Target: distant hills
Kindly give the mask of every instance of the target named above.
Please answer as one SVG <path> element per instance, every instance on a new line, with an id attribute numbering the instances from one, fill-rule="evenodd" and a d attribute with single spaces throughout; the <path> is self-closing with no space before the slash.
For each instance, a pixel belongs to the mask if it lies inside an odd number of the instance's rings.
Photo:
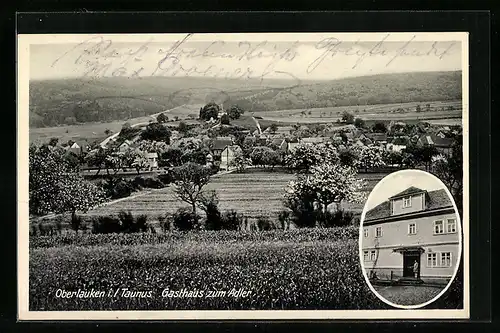
<path id="1" fill-rule="evenodd" d="M 430 72 L 387 74 L 339 79 L 330 81 L 308 81 L 298 82 L 290 80 L 250 80 L 183 77 L 151 77 L 130 79 L 126 78 L 72 79 L 34 81 L 30 82 L 30 127 L 48 127 L 93 122 L 104 122 L 146 116 L 184 104 L 197 104 L 215 101 L 226 106 L 237 104 L 247 111 L 263 111 L 308 108 L 433 101 L 457 100 L 462 98 L 461 71 L 452 72 Z"/>

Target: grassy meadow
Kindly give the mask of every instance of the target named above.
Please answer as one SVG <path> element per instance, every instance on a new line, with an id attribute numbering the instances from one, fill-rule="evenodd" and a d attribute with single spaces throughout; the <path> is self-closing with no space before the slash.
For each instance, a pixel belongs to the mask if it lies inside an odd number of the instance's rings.
<path id="1" fill-rule="evenodd" d="M 219 198 L 219 208 L 223 211 L 233 209 L 251 219 L 264 215 L 276 218 L 279 211 L 283 210 L 284 189 L 288 182 L 294 178 L 293 174 L 281 172 L 259 172 L 231 173 L 212 178 L 206 189 L 216 191 Z M 146 194 L 126 199 L 91 210 L 86 215 L 91 216 L 117 214 L 122 210 L 129 210 L 134 214 L 144 214 L 153 219 L 164 213 L 173 213 L 179 208 L 188 206 L 176 198 L 171 186 L 157 190 L 151 190 Z M 367 185 L 364 190 L 367 195 L 379 180 L 386 175 L 382 173 L 360 173 L 359 177 L 367 181 Z M 364 204 L 345 202 L 342 205 L 344 209 L 361 213 Z"/>

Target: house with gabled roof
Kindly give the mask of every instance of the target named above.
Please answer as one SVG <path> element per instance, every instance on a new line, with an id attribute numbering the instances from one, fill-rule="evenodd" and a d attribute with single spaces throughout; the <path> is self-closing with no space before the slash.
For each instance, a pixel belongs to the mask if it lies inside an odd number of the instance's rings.
<path id="1" fill-rule="evenodd" d="M 66 147 L 67 151 L 71 152 L 77 155 L 80 155 L 87 152 L 89 150 L 89 146 L 88 142 L 84 141 L 79 141 L 81 142 L 72 142 L 71 144 Z"/>
<path id="2" fill-rule="evenodd" d="M 287 152 L 288 150 L 289 145 L 288 141 L 284 138 L 275 138 L 270 141 L 269 146 L 270 146 L 275 149 L 282 152 Z"/>
<path id="3" fill-rule="evenodd" d="M 121 152 L 123 152 L 127 150 L 132 147 L 132 141 L 127 139 L 128 140 L 124 140 L 118 147 L 118 150 Z"/>
<path id="4" fill-rule="evenodd" d="M 408 146 L 410 141 L 408 137 L 400 136 L 399 137 L 395 137 L 390 140 L 387 144 L 387 150 L 391 151 L 400 152 L 404 150 Z"/>
<path id="5" fill-rule="evenodd" d="M 237 154 L 242 152 L 241 148 L 237 145 L 230 145 L 225 147 L 225 148 L 221 154 L 220 159 L 220 164 L 219 166 L 221 170 L 230 170 L 235 168 L 232 164 Z"/>
<path id="6" fill-rule="evenodd" d="M 453 143 L 453 139 L 449 138 L 444 138 L 432 133 L 424 134 L 420 136 L 417 142 L 417 146 L 422 147 L 430 146 L 435 148 L 441 153 L 446 155 L 450 153 Z"/>
<path id="7" fill-rule="evenodd" d="M 299 139 L 301 143 L 312 144 L 324 143 L 329 141 L 331 139 L 327 137 L 306 137 L 306 138 Z"/>
<path id="8" fill-rule="evenodd" d="M 424 190 L 415 186 L 411 186 L 406 189 L 390 197 L 385 201 L 366 212 L 362 226 L 362 242 L 361 250 L 364 270 L 372 280 L 383 280 L 423 282 L 429 282 L 446 284 L 452 277 L 459 258 L 459 239 L 460 227 L 457 215 L 450 197 L 445 189 L 431 190 Z"/>
<path id="9" fill-rule="evenodd" d="M 233 141 L 231 137 L 227 136 L 228 137 L 218 137 L 213 140 L 212 150 L 212 154 L 215 156 L 221 156 L 222 153 L 226 147 L 232 145 Z"/>

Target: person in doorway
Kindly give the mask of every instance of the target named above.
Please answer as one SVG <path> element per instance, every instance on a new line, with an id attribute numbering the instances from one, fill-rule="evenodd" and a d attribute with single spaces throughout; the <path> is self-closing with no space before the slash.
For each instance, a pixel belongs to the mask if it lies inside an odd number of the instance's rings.
<path id="1" fill-rule="evenodd" d="M 419 265 L 417 261 L 418 260 L 415 260 L 413 266 L 413 270 L 415 279 L 419 278 L 418 277 L 418 271 Z"/>

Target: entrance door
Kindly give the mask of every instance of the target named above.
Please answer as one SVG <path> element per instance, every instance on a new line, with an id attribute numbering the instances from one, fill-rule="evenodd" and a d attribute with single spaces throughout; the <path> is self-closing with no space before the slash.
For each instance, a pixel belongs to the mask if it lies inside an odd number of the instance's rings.
<path id="1" fill-rule="evenodd" d="M 418 252 L 404 252 L 403 255 L 403 276 L 406 277 L 415 277 L 414 272 L 414 264 L 416 260 L 418 264 L 417 277 L 420 277 L 420 253 Z"/>

